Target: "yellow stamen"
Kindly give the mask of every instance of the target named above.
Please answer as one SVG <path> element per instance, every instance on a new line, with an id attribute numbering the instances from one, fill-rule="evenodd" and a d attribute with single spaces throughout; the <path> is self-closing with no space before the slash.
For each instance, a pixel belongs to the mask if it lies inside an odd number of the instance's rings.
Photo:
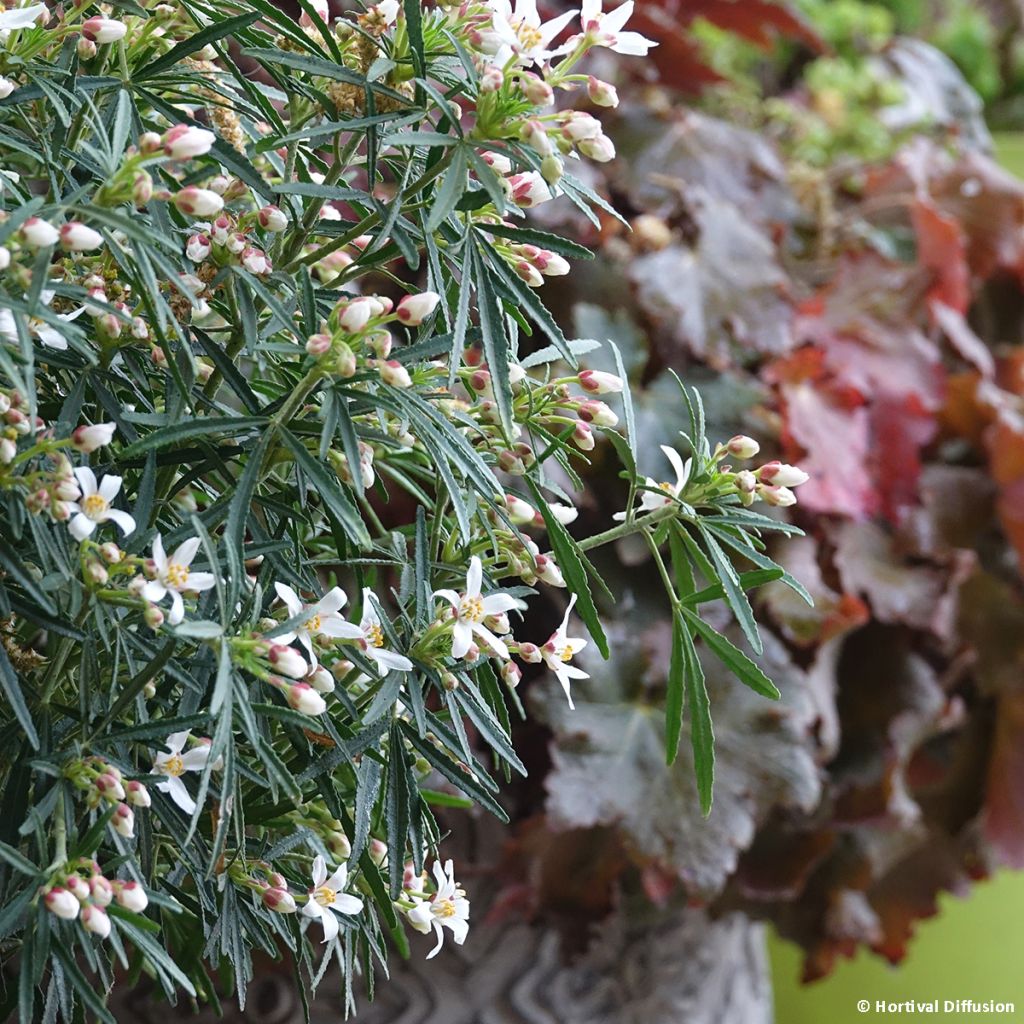
<path id="1" fill-rule="evenodd" d="M 169 757 L 163 762 L 162 771 L 167 775 L 171 777 L 179 777 L 184 774 L 185 770 L 182 758 L 179 755 L 175 754 Z"/>
<path id="2" fill-rule="evenodd" d="M 373 624 L 367 628 L 366 633 L 367 638 L 374 648 L 381 648 L 384 646 L 384 637 L 381 625 Z"/>
<path id="3" fill-rule="evenodd" d="M 455 916 L 456 912 L 455 906 L 452 900 L 448 899 L 437 901 L 433 903 L 432 912 L 435 916 L 443 918 L 449 918 Z"/>
<path id="4" fill-rule="evenodd" d="M 165 574 L 166 583 L 172 588 L 176 590 L 181 590 L 187 583 L 189 576 L 189 568 L 178 563 L 170 563 L 167 567 Z"/>
<path id="5" fill-rule="evenodd" d="M 82 509 L 85 515 L 92 519 L 96 519 L 108 510 L 109 504 L 105 498 L 98 494 L 90 494 L 83 499 L 82 504 Z"/>
<path id="6" fill-rule="evenodd" d="M 464 596 L 460 603 L 459 614 L 460 618 L 471 622 L 478 623 L 482 621 L 484 617 L 483 599 L 478 596 L 474 597 Z"/>
<path id="7" fill-rule="evenodd" d="M 313 891 L 312 897 L 322 907 L 330 907 L 336 900 L 337 894 L 334 890 L 324 884 Z"/>
<path id="8" fill-rule="evenodd" d="M 320 614 L 315 614 L 306 622 L 306 630 L 310 633 L 315 634 L 321 632 L 322 620 Z"/>

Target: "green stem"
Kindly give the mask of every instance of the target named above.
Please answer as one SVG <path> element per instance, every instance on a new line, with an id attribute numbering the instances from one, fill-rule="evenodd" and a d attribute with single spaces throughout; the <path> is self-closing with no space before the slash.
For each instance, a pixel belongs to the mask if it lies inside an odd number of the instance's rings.
<path id="1" fill-rule="evenodd" d="M 679 504 L 673 503 L 636 519 L 629 519 L 617 526 L 598 534 L 577 542 L 578 548 L 584 551 L 599 547 L 631 535 L 641 532 L 670 518 L 690 518 L 682 514 Z"/>

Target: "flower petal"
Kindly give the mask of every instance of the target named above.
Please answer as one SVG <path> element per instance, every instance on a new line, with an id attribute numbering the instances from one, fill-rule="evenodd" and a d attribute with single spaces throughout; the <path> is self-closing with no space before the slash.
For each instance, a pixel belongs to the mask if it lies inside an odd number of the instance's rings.
<path id="1" fill-rule="evenodd" d="M 289 618 L 296 616 L 302 611 L 302 602 L 294 590 L 289 586 L 279 582 L 275 582 L 274 587 L 278 596 L 285 605 L 289 613 Z"/>
<path id="2" fill-rule="evenodd" d="M 119 476 L 111 475 L 105 475 L 99 484 L 98 492 L 100 496 L 109 502 L 118 494 L 122 486 L 123 478 Z"/>
<path id="3" fill-rule="evenodd" d="M 133 517 L 127 513 L 117 509 L 108 509 L 105 515 L 105 519 L 112 521 L 117 525 L 126 537 L 136 530 L 136 523 Z"/>

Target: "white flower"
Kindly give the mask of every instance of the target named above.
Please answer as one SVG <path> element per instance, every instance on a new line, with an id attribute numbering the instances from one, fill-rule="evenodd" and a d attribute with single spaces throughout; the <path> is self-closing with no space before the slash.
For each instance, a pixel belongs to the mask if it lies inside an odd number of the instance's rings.
<path id="1" fill-rule="evenodd" d="M 182 755 L 182 751 L 190 734 L 188 730 L 168 735 L 163 744 L 170 749 L 167 753 L 160 752 L 154 757 L 153 773 L 166 775 L 165 781 L 157 783 L 156 788 L 168 794 L 172 801 L 188 815 L 195 813 L 196 805 L 180 777 L 187 771 L 203 771 L 209 756 L 210 748 L 208 744 L 196 745 Z"/>
<path id="2" fill-rule="evenodd" d="M 97 526 L 107 521 L 113 521 L 126 536 L 134 532 L 136 525 L 134 518 L 127 513 L 111 507 L 110 503 L 121 489 L 122 480 L 120 476 L 105 475 L 99 485 L 93 471 L 88 467 L 80 467 L 73 470 L 81 491 L 79 501 L 70 503 L 77 514 L 70 520 L 69 529 L 74 539 L 81 541 L 92 534 Z"/>
<path id="3" fill-rule="evenodd" d="M 6 77 L 0 76 L 0 99 L 4 99 L 11 95 L 17 88 L 17 84 Z"/>
<path id="4" fill-rule="evenodd" d="M 514 10 L 509 0 L 489 0 L 494 13 L 492 25 L 498 48 L 494 55 L 494 63 L 502 67 L 515 54 L 523 64 L 542 63 L 552 57 L 566 52 L 565 46 L 554 49 L 549 48 L 552 42 L 575 16 L 575 12 L 569 11 L 545 23 L 541 21 L 535 0 L 516 0 Z"/>
<path id="5" fill-rule="evenodd" d="M 450 602 L 456 613 L 452 636 L 452 657 L 463 658 L 472 646 L 474 633 L 480 637 L 495 654 L 504 659 L 510 657 L 505 643 L 483 625 L 484 619 L 516 608 L 519 604 L 518 600 L 506 594 L 494 594 L 481 597 L 482 567 L 479 557 L 473 556 L 467 575 L 465 592 L 461 595 L 450 589 L 435 590 L 434 596 L 439 596 Z"/>
<path id="6" fill-rule="evenodd" d="M 147 582 L 142 589 L 142 595 L 147 601 L 159 602 L 170 592 L 173 606 L 167 620 L 172 625 L 177 625 L 184 618 L 183 593 L 205 591 L 215 586 L 215 576 L 208 572 L 190 572 L 190 566 L 198 550 L 200 543 L 199 538 L 191 538 L 180 545 L 168 559 L 159 533 L 153 540 L 152 558 L 156 569 L 156 578 Z"/>
<path id="7" fill-rule="evenodd" d="M 585 679 L 590 677 L 587 673 L 569 663 L 574 655 L 585 648 L 588 642 L 582 638 L 572 638 L 567 636 L 568 619 L 578 598 L 573 594 L 560 626 L 540 649 L 541 656 L 548 667 L 556 675 L 566 695 L 570 708 L 574 708 L 570 687 L 572 679 Z"/>
<path id="8" fill-rule="evenodd" d="M 685 487 L 688 479 L 692 460 L 688 460 L 684 463 L 678 453 L 671 447 L 662 444 L 661 449 L 673 467 L 676 473 L 676 484 L 665 482 L 660 483 L 649 477 L 645 481 L 650 490 L 643 491 L 638 512 L 650 512 L 671 504 L 677 499 Z M 625 520 L 626 512 L 614 514 L 613 519 L 620 521 Z"/>
<path id="9" fill-rule="evenodd" d="M 384 635 L 380 619 L 375 606 L 375 597 L 367 587 L 363 592 L 363 615 L 358 629 L 360 644 L 365 654 L 377 664 L 382 674 L 391 671 L 411 671 L 414 666 L 408 658 L 384 648 Z"/>
<path id="10" fill-rule="evenodd" d="M 44 3 L 39 3 L 27 7 L 10 10 L 0 10 L 0 31 L 5 32 L 32 26 L 40 17 L 46 15 L 47 9 Z"/>
<path id="11" fill-rule="evenodd" d="M 73 893 L 61 886 L 53 886 L 44 894 L 44 901 L 48 910 L 59 918 L 70 920 L 78 916 L 80 908 L 80 903 Z"/>
<path id="12" fill-rule="evenodd" d="M 437 944 L 425 959 L 432 959 L 441 949 L 444 942 L 444 927 L 451 929 L 456 945 L 462 945 L 467 937 L 469 926 L 470 905 L 463 890 L 453 878 L 453 861 L 448 860 L 443 868 L 438 860 L 434 862 L 433 869 L 437 890 L 428 901 L 413 895 L 415 906 L 407 912 L 407 918 L 414 929 L 427 935 L 432 927 L 437 937 Z"/>
<path id="13" fill-rule="evenodd" d="M 298 639 L 308 653 L 312 669 L 318 664 L 313 642 L 313 638 L 321 635 L 334 638 L 354 638 L 357 634 L 353 631 L 357 629 L 338 613 L 348 600 L 346 594 L 338 587 L 333 588 L 313 605 L 305 605 L 292 588 L 282 583 L 274 583 L 277 594 L 286 607 L 290 619 L 308 610 L 313 613 L 306 621 L 296 627 L 294 631 L 279 635 L 274 640 L 280 645 L 288 644 Z"/>
<path id="14" fill-rule="evenodd" d="M 608 13 L 602 13 L 602 0 L 582 0 L 580 17 L 584 32 L 590 41 L 624 55 L 645 56 L 657 43 L 636 32 L 622 30 L 634 10 L 634 0 L 627 0 Z"/>
<path id="15" fill-rule="evenodd" d="M 361 913 L 364 903 L 360 898 L 344 893 L 347 882 L 347 867 L 343 862 L 328 879 L 326 863 L 322 856 L 317 855 L 313 863 L 312 879 L 313 883 L 308 900 L 301 911 L 303 915 L 310 918 L 319 919 L 324 933 L 323 943 L 329 942 L 335 938 L 340 930 L 338 920 L 332 911 L 349 915 Z"/>
<path id="16" fill-rule="evenodd" d="M 38 318 L 29 318 L 28 325 L 30 334 L 34 334 L 42 345 L 57 350 L 67 350 L 68 344 L 62 332 L 50 324 Z M 0 337 L 12 343 L 18 343 L 18 334 L 15 320 L 12 310 L 0 307 Z M 67 322 L 72 321 L 85 312 L 85 306 L 66 314 L 56 314 L 57 319 Z M 40 295 L 40 301 L 45 305 L 49 305 L 55 295 L 53 291 L 43 291 Z"/>

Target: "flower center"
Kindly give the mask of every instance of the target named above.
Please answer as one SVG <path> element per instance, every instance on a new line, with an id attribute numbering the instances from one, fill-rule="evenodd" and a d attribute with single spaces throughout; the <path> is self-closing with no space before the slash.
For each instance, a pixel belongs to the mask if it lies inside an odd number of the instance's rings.
<path id="1" fill-rule="evenodd" d="M 322 627 L 322 619 L 320 614 L 315 614 L 306 622 L 306 630 L 310 633 L 316 634 L 320 632 Z"/>
<path id="2" fill-rule="evenodd" d="M 376 648 L 382 648 L 384 645 L 384 638 L 383 631 L 380 625 L 376 624 L 371 624 L 366 631 L 366 636 L 372 646 Z"/>
<path id="3" fill-rule="evenodd" d="M 167 775 L 171 777 L 179 777 L 184 774 L 185 770 L 182 758 L 179 755 L 175 754 L 167 758 L 162 765 L 162 771 Z"/>
<path id="4" fill-rule="evenodd" d="M 669 494 L 673 493 L 674 489 L 673 485 L 668 482 L 662 482 L 657 485 L 661 490 Z"/>
<path id="5" fill-rule="evenodd" d="M 189 568 L 179 563 L 170 563 L 165 572 L 165 579 L 167 584 L 172 588 L 176 590 L 181 590 L 187 583 L 189 576 Z"/>
<path id="6" fill-rule="evenodd" d="M 538 28 L 529 24 L 523 19 L 514 19 L 510 24 L 525 50 L 529 51 L 539 47 L 542 44 L 543 38 Z"/>
<path id="7" fill-rule="evenodd" d="M 570 662 L 573 656 L 572 648 L 568 646 L 563 646 L 559 653 L 560 660 L 564 663 Z"/>
<path id="8" fill-rule="evenodd" d="M 83 499 L 82 504 L 82 509 L 85 515 L 90 519 L 97 520 L 107 511 L 109 504 L 105 498 L 98 494 L 90 494 Z"/>
<path id="9" fill-rule="evenodd" d="M 450 899 L 443 899 L 434 902 L 431 909 L 434 915 L 441 918 L 450 918 L 456 915 L 456 910 L 454 902 Z"/>
<path id="10" fill-rule="evenodd" d="M 459 613 L 459 617 L 470 622 L 477 623 L 481 622 L 484 617 L 484 609 L 482 597 L 477 596 L 463 596 L 460 602 Z"/>
<path id="11" fill-rule="evenodd" d="M 321 906 L 326 908 L 331 906 L 337 898 L 337 894 L 334 890 L 324 884 L 313 891 L 313 899 Z"/>

